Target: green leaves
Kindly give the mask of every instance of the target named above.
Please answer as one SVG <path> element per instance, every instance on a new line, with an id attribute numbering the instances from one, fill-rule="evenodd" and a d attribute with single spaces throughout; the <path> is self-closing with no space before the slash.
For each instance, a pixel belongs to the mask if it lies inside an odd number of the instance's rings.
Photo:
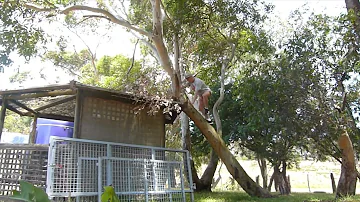
<path id="1" fill-rule="evenodd" d="M 50 202 L 50 201 L 47 194 L 46 195 L 45 191 L 37 187 L 36 187 L 30 183 L 25 181 L 20 181 L 20 192 L 15 190 L 13 191 L 13 195 L 9 198 L 29 202 Z"/>
<path id="2" fill-rule="evenodd" d="M 41 189 L 36 187 L 30 183 L 25 181 L 20 181 L 20 192 L 15 190 L 13 191 L 13 195 L 9 198 L 28 202 L 50 202 L 49 198 L 45 191 Z M 120 202 L 120 201 L 115 192 L 114 188 L 111 186 L 105 186 L 104 188 L 104 192 L 101 196 L 101 201 L 104 202 Z"/>
<path id="3" fill-rule="evenodd" d="M 117 196 L 113 187 L 111 186 L 105 186 L 104 188 L 104 192 L 101 196 L 101 201 L 104 202 L 120 202 L 119 198 Z"/>
<path id="4" fill-rule="evenodd" d="M 37 16 L 35 11 L 23 8 L 19 2 L 20 1 L 16 1 L 4 0 L 0 5 L 1 6 L 0 13 L 0 23 L 1 27 L 0 34 L 0 68 L 3 68 L 5 66 L 9 66 L 13 62 L 10 57 L 10 52 L 16 51 L 19 55 L 24 57 L 28 60 L 38 52 L 37 45 L 40 43 L 45 43 L 46 41 L 43 31 L 38 27 L 33 24 L 41 20 Z"/>

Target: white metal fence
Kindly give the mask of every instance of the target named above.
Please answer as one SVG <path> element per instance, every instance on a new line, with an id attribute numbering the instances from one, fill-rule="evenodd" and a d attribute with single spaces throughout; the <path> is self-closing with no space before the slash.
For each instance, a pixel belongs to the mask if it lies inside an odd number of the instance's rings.
<path id="1" fill-rule="evenodd" d="M 47 192 L 50 197 L 58 201 L 67 197 L 72 197 L 76 201 L 100 201 L 104 186 L 112 185 L 121 201 L 142 201 L 177 202 L 194 201 L 193 196 L 193 190 L 189 157 L 188 151 L 136 145 L 120 144 L 114 143 L 70 138 L 52 137 L 50 143 L 48 160 L 49 164 L 47 172 Z"/>
<path id="2" fill-rule="evenodd" d="M 19 190 L 19 181 L 24 180 L 29 182 L 40 188 L 45 188 L 46 178 L 46 171 L 48 153 L 48 145 L 32 145 L 14 144 L 0 143 L 0 195 L 11 195 L 13 190 Z"/>

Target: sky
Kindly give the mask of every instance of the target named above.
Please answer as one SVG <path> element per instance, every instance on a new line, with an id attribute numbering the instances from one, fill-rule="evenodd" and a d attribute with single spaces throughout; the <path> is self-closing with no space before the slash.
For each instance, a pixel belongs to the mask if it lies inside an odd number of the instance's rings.
<path id="1" fill-rule="evenodd" d="M 74 78 L 72 77 L 60 70 L 56 70 L 51 63 L 45 63 L 40 61 L 40 59 L 32 59 L 27 65 L 24 59 L 16 57 L 14 57 L 15 61 L 14 65 L 12 67 L 6 68 L 4 73 L 0 73 L 0 90 L 22 88 L 27 88 L 36 86 L 40 86 L 57 83 L 67 83 Z M 306 4 L 310 9 L 317 13 L 323 12 L 329 15 L 337 15 L 342 12 L 346 12 L 345 5 L 345 0 L 263 0 L 275 5 L 275 9 L 272 18 L 278 20 L 286 22 L 286 20 L 292 11 Z M 133 36 L 120 27 L 116 27 L 110 35 L 110 40 L 102 40 L 101 43 L 96 52 L 98 58 L 104 55 L 108 55 L 112 56 L 117 54 L 121 54 L 130 57 L 132 57 L 134 46 L 131 40 Z M 31 71 L 31 75 L 33 79 L 26 82 L 20 85 L 14 85 L 9 82 L 9 77 L 15 73 L 18 69 L 21 71 Z M 62 33 L 66 32 L 59 24 L 53 23 L 51 24 L 45 24 L 43 27 L 46 31 Z M 90 35 L 83 38 L 93 51 L 99 42 L 99 37 Z M 75 35 L 69 32 L 73 45 L 76 50 L 80 50 L 86 47 Z M 40 74 L 46 75 L 47 80 L 41 79 Z M 135 57 L 139 57 L 139 48 Z"/>

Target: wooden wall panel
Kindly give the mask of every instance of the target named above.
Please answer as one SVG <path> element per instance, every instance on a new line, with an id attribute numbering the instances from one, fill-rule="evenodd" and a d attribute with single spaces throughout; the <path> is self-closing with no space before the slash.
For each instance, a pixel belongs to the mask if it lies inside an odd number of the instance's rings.
<path id="1" fill-rule="evenodd" d="M 159 112 L 154 116 L 149 116 L 146 109 L 140 110 L 142 111 L 135 110 L 136 105 L 113 100 L 109 100 L 92 97 L 85 97 L 83 101 L 83 106 L 81 118 L 81 130 L 79 138 L 86 139 L 105 141 L 132 144 L 154 146 L 165 147 L 165 130 L 163 113 Z"/>

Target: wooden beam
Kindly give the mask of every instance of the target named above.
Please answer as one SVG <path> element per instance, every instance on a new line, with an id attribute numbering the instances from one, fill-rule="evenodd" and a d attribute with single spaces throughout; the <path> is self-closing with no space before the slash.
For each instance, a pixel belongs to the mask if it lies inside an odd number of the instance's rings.
<path id="1" fill-rule="evenodd" d="M 29 139 L 29 144 L 35 144 L 36 138 L 37 129 L 36 131 L 37 128 L 37 119 L 38 119 L 37 115 L 34 115 L 34 119 L 32 124 L 32 128 Z"/>
<path id="2" fill-rule="evenodd" d="M 59 115 L 49 114 L 40 114 L 42 113 L 38 114 L 38 118 L 42 118 L 51 119 L 60 120 L 73 122 L 74 120 L 74 118 L 72 117 Z"/>
<path id="3" fill-rule="evenodd" d="M 13 107 L 10 105 L 8 105 L 7 108 L 8 110 L 12 111 L 17 114 L 21 116 L 25 116 L 26 115 L 22 112 L 18 110 L 14 107 Z"/>
<path id="4" fill-rule="evenodd" d="M 77 97 L 74 95 L 69 97 L 56 101 L 51 103 L 40 107 L 35 109 L 34 110 L 38 112 L 45 109 L 56 106 L 57 105 L 59 105 L 70 101 L 75 99 Z"/>
<path id="5" fill-rule="evenodd" d="M 3 97 L 2 102 L 0 113 L 0 141 L 1 139 L 2 133 L 4 125 L 4 124 L 6 113 L 7 104 L 7 100 Z"/>
<path id="6" fill-rule="evenodd" d="M 46 91 L 54 90 L 69 89 L 70 87 L 70 85 L 68 84 L 65 85 L 52 85 L 43 87 L 29 88 L 27 89 L 11 90 L 0 91 L 0 95 L 20 94 L 32 93 L 36 93 Z"/>
<path id="7" fill-rule="evenodd" d="M 66 90 L 57 90 L 45 92 L 32 93 L 28 94 L 16 95 L 9 95 L 8 98 L 11 99 L 16 100 L 20 100 L 30 98 L 48 97 L 52 97 L 64 95 L 72 95 L 76 94 L 76 90 L 68 89 Z"/>
<path id="8" fill-rule="evenodd" d="M 73 138 L 79 138 L 80 136 L 81 117 L 82 105 L 83 97 L 83 93 L 80 89 L 77 93 L 76 98 L 75 112 L 74 117 L 74 123 Z"/>
<path id="9" fill-rule="evenodd" d="M 16 100 L 9 99 L 9 101 L 22 108 L 28 111 L 29 112 L 30 112 L 35 115 L 35 114 L 39 113 L 35 111 L 24 104 Z"/>

